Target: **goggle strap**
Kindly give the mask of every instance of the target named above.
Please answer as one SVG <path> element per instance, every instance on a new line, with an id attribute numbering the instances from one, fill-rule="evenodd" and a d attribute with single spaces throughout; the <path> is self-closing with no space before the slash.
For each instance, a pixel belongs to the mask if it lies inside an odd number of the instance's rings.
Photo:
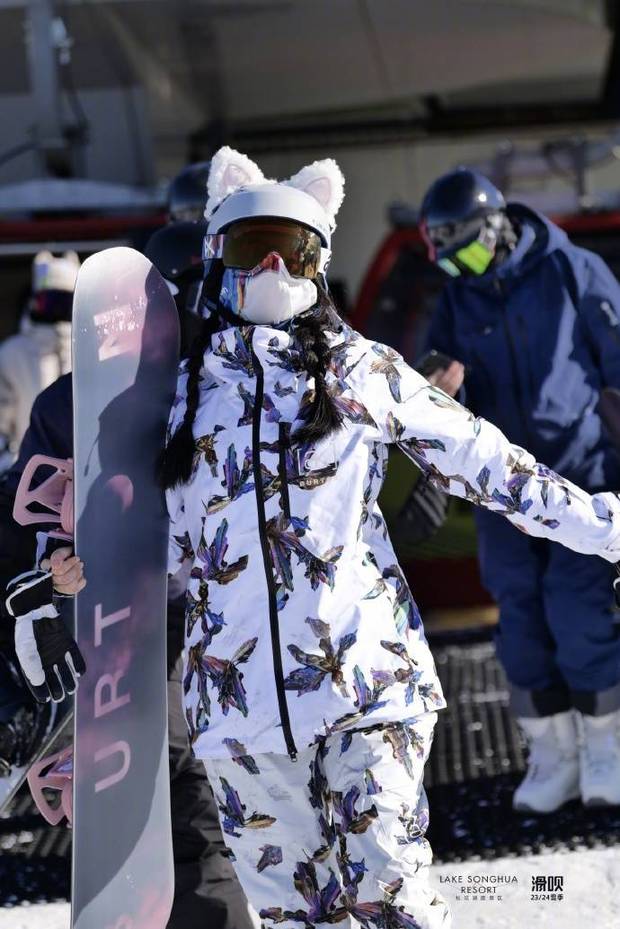
<path id="1" fill-rule="evenodd" d="M 325 273 L 328 269 L 331 258 L 331 250 L 326 248 L 321 247 L 321 254 L 318 272 L 321 273 Z"/>
<path id="2" fill-rule="evenodd" d="M 225 238 L 225 234 L 206 234 L 203 241 L 202 256 L 204 261 L 221 258 L 223 254 Z"/>

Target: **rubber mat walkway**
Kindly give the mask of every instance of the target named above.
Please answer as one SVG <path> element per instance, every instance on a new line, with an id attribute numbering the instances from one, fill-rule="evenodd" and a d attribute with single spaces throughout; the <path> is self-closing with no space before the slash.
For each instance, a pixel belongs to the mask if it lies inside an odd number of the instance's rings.
<path id="1" fill-rule="evenodd" d="M 508 690 L 503 672 L 495 658 L 493 643 L 487 641 L 439 645 L 430 640 L 449 708 L 440 713 L 430 760 L 425 779 L 430 806 L 430 826 L 428 834 L 437 861 L 465 860 L 475 856 L 491 858 L 565 848 L 598 847 L 620 843 L 620 808 L 587 811 L 576 801 L 550 816 L 518 815 L 511 808 L 512 795 L 524 769 L 524 747 L 508 706 Z"/>

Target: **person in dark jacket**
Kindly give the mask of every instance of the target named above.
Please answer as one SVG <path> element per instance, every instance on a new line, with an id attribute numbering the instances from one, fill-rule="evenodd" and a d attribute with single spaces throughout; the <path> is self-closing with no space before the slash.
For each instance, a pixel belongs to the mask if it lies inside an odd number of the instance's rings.
<path id="1" fill-rule="evenodd" d="M 507 203 L 488 178 L 462 167 L 436 180 L 427 193 L 421 209 L 421 230 L 431 257 L 450 277 L 431 324 L 427 346 L 460 363 L 449 370 L 463 378 L 467 405 L 551 468 L 590 492 L 620 489 L 620 459 L 600 414 L 600 396 L 605 387 L 620 388 L 620 285 L 600 256 L 572 244 L 564 232 L 543 216 L 521 204 Z M 517 809 L 549 812 L 579 794 L 587 805 L 620 804 L 620 627 L 614 615 L 612 592 L 613 568 L 608 564 L 526 536 L 491 512 L 475 509 L 482 579 L 501 608 L 496 647 L 511 686 L 512 706 L 530 745 L 529 769 L 513 800 Z M 459 384 L 443 385 L 441 370 L 433 380 L 453 393 Z"/>

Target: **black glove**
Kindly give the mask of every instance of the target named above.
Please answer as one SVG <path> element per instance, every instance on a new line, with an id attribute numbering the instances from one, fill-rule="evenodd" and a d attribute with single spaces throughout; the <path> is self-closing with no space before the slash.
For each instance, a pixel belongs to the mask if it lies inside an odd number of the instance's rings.
<path id="1" fill-rule="evenodd" d="M 418 360 L 414 366 L 414 369 L 427 379 L 440 370 L 447 370 L 454 359 L 442 353 L 435 350 L 431 350 Z"/>
<path id="2" fill-rule="evenodd" d="M 32 571 L 14 578 L 7 586 L 6 608 L 9 613 L 15 617 L 15 650 L 23 673 L 30 690 L 37 701 L 43 703 L 49 701 L 60 702 L 68 695 L 75 692 L 80 675 L 86 670 L 85 662 L 77 645 L 55 607 L 52 574 L 41 571 Z"/>
<path id="3" fill-rule="evenodd" d="M 426 478 L 420 478 L 398 515 L 398 534 L 412 544 L 420 544 L 435 534 L 441 527 L 446 519 L 449 501 L 449 496 L 437 489 Z"/>

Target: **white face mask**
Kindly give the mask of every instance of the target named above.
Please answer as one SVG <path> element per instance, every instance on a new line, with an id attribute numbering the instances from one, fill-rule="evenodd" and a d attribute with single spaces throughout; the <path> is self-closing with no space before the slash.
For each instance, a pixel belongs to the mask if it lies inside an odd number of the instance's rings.
<path id="1" fill-rule="evenodd" d="M 249 322 L 260 325 L 265 325 L 282 323 L 307 310 L 317 302 L 318 296 L 316 285 L 310 279 L 291 276 L 282 259 L 279 255 L 272 253 L 256 268 L 249 272 L 236 269 L 226 269 L 223 280 L 221 294 L 222 302 L 234 312 Z"/>

